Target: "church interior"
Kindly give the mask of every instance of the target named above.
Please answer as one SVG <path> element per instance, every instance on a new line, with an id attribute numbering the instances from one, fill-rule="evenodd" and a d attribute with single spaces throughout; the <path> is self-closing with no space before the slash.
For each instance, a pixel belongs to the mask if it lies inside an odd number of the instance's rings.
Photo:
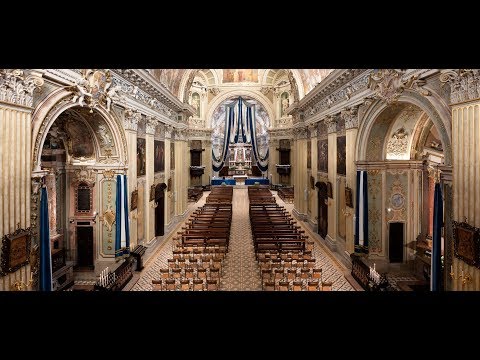
<path id="1" fill-rule="evenodd" d="M 318 291 L 480 291 L 480 167 L 480 70 L 474 69 L 0 69 L 0 291 Z"/>

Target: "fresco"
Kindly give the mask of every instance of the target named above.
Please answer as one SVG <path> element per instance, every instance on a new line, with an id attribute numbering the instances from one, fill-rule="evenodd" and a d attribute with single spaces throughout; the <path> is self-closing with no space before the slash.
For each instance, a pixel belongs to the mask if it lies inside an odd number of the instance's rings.
<path id="1" fill-rule="evenodd" d="M 65 129 L 67 134 L 67 138 L 68 150 L 74 158 L 79 158 L 81 157 L 90 158 L 94 157 L 94 145 L 92 140 L 93 136 L 87 129 L 87 127 L 84 123 L 71 120 L 67 120 L 65 124 Z"/>
<path id="2" fill-rule="evenodd" d="M 252 82 L 258 82 L 258 69 L 223 69 L 223 83 Z"/>
<path id="3" fill-rule="evenodd" d="M 299 73 L 300 73 L 303 84 L 304 90 L 305 95 L 315 87 L 319 83 L 329 74 L 335 69 L 298 69 Z"/>
<path id="4" fill-rule="evenodd" d="M 178 96 L 178 93 L 181 80 L 187 69 L 151 69 L 151 73 L 154 78 L 161 83 L 175 95 Z"/>

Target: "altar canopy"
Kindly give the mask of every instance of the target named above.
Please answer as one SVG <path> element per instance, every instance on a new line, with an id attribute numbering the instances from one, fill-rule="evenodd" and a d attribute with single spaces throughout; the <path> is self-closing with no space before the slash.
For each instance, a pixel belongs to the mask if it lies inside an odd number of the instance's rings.
<path id="1" fill-rule="evenodd" d="M 240 97 L 224 105 L 225 109 L 220 109 L 219 115 L 224 117 L 219 120 L 224 122 L 223 131 L 223 140 L 218 143 L 217 151 L 212 147 L 212 163 L 214 171 L 220 171 L 225 165 L 228 153 L 230 153 L 228 165 L 237 164 L 242 164 L 249 167 L 256 164 L 261 171 L 266 172 L 268 169 L 268 158 L 269 154 L 266 137 L 266 128 L 262 133 L 257 135 L 257 128 L 258 124 L 257 117 L 258 112 L 257 105 Z M 212 126 L 219 125 L 212 121 Z M 265 148 L 267 151 L 260 151 Z M 264 114 L 266 112 L 262 109 Z"/>

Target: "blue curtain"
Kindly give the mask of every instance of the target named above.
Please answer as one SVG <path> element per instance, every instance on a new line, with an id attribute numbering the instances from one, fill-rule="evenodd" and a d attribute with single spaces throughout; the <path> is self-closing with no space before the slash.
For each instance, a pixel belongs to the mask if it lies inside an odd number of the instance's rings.
<path id="1" fill-rule="evenodd" d="M 443 201 L 440 183 L 435 183 L 434 202 L 433 227 L 432 257 L 431 260 L 431 291 L 441 291 L 442 276 L 441 253 L 441 231 L 443 224 Z"/>
<path id="2" fill-rule="evenodd" d="M 219 158 L 217 160 L 212 147 L 212 165 L 213 171 L 219 171 L 223 168 L 228 151 L 228 147 L 230 134 L 233 118 L 233 106 L 230 107 L 227 107 L 226 116 L 225 122 L 226 121 L 224 133 L 224 141 L 222 151 Z"/>
<path id="3" fill-rule="evenodd" d="M 269 149 L 267 149 L 266 155 L 262 158 L 258 152 L 257 145 L 257 140 L 255 122 L 255 105 L 253 105 L 248 108 L 247 115 L 248 121 L 252 136 L 252 146 L 254 155 L 257 162 L 257 165 L 262 172 L 266 172 L 268 169 L 268 165 Z"/>
<path id="4" fill-rule="evenodd" d="M 368 253 L 368 194 L 367 171 L 357 171 L 357 180 L 356 207 L 355 237 L 355 252 L 361 252 Z"/>
<path id="5" fill-rule="evenodd" d="M 40 258 L 39 281 L 39 291 L 52 291 L 52 273 L 51 250 L 49 231 L 49 222 L 48 199 L 46 187 L 42 187 L 41 191 L 40 210 Z"/>
<path id="6" fill-rule="evenodd" d="M 128 200 L 128 196 L 127 179 L 126 175 L 117 175 L 116 205 L 116 218 L 115 253 L 115 258 L 120 259 L 127 256 L 130 252 L 129 241 Z"/>

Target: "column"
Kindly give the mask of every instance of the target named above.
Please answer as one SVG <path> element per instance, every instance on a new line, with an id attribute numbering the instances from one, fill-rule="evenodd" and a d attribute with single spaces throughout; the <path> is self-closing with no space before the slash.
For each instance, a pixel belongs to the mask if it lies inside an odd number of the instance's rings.
<path id="1" fill-rule="evenodd" d="M 144 202 L 145 236 L 146 242 L 151 242 L 155 237 L 155 211 L 149 200 L 149 194 L 151 185 L 154 184 L 154 139 L 155 129 L 158 122 L 156 118 L 148 116 L 146 120 L 146 183 L 144 187 Z"/>
<path id="2" fill-rule="evenodd" d="M 345 120 L 346 138 L 346 183 L 352 191 L 352 197 L 353 205 L 356 206 L 355 202 L 356 196 L 356 177 L 355 154 L 355 147 L 358 130 L 358 106 L 346 109 L 341 113 Z M 346 246 L 345 250 L 349 253 L 354 253 L 354 226 L 353 219 L 355 212 L 355 208 L 346 207 L 347 214 L 346 219 Z"/>
<path id="3" fill-rule="evenodd" d="M 176 130 L 175 153 L 175 210 L 175 216 L 182 216 L 185 212 L 187 208 L 188 187 L 190 174 L 189 175 L 190 154 L 188 150 L 188 145 L 186 139 L 185 130 Z"/>
<path id="4" fill-rule="evenodd" d="M 128 197 L 137 186 L 137 135 L 138 123 L 141 118 L 141 113 L 130 109 L 126 109 L 124 117 L 124 126 L 128 151 L 127 150 L 128 162 L 127 178 L 128 192 Z M 132 217 L 132 214 L 138 212 L 135 209 L 134 212 L 128 212 L 130 221 L 130 248 L 133 249 L 138 244 L 137 237 L 137 219 Z"/>
<path id="5" fill-rule="evenodd" d="M 165 125 L 165 181 L 168 186 L 169 179 L 175 174 L 171 171 L 171 152 L 174 145 L 172 141 L 172 127 L 169 125 Z M 173 189 L 168 190 L 168 187 L 165 191 L 165 225 L 169 226 L 172 220 L 171 211 L 172 203 L 171 198 L 172 200 Z M 173 186 L 173 180 L 171 180 L 172 184 Z"/>
<path id="6" fill-rule="evenodd" d="M 206 150 L 202 152 L 202 165 L 205 166 L 204 173 L 202 176 L 202 185 L 206 185 L 210 184 L 210 182 L 212 175 L 212 141 L 210 140 L 202 140 L 202 147 Z"/>
<path id="7" fill-rule="evenodd" d="M 316 124 L 310 127 L 311 151 L 311 175 L 314 179 L 314 184 L 318 181 L 317 177 L 318 167 L 318 159 L 317 136 L 317 132 L 318 128 Z M 317 223 L 318 211 L 318 201 L 317 188 L 315 187 L 312 189 L 310 186 L 310 181 L 308 178 L 309 196 L 311 214 L 309 222 L 312 226 L 314 231 L 317 232 L 317 228 L 318 222 Z"/>
<path id="8" fill-rule="evenodd" d="M 22 70 L 1 69 L 0 74 L 0 237 L 12 233 L 18 228 L 29 228 L 31 223 L 31 159 L 32 155 L 31 142 L 31 115 L 33 111 L 33 97 L 34 91 L 43 85 L 43 80 L 36 74 L 32 72 L 28 74 Z M 22 278 L 25 283 L 30 277 L 30 265 L 26 265 L 15 272 L 4 276 L 0 276 L 0 290 L 8 291 L 14 283 Z M 38 234 L 35 233 L 33 242 L 38 244 Z M 37 218 L 36 214 L 32 217 Z"/>
<path id="9" fill-rule="evenodd" d="M 337 169 L 337 153 L 336 149 L 337 145 L 337 141 L 336 128 L 337 120 L 335 116 L 327 116 L 325 122 L 327 126 L 328 136 L 328 180 L 332 186 L 333 199 L 329 198 L 328 201 L 328 232 L 326 238 L 328 244 L 332 249 L 336 249 L 336 234 L 338 225 L 337 222 L 337 211 L 336 206 L 337 198 L 337 183 L 336 179 Z"/>
<path id="10" fill-rule="evenodd" d="M 307 214 L 308 188 L 307 175 L 307 142 L 308 132 L 306 127 L 303 127 L 294 129 L 294 134 L 293 159 L 292 163 L 294 191 L 294 214 L 301 219 L 305 221 Z"/>
<path id="11" fill-rule="evenodd" d="M 447 75 L 446 81 L 450 81 L 452 110 L 452 151 L 453 173 L 453 220 L 460 222 L 466 221 L 470 226 L 480 227 L 480 169 L 478 165 L 480 161 L 480 96 L 476 90 L 480 83 L 473 70 L 464 70 L 460 72 L 448 71 L 443 75 Z M 452 290 L 480 290 L 480 270 L 453 256 L 452 268 L 455 277 L 451 283 Z M 462 270 L 464 275 L 469 275 L 469 279 L 461 278 Z M 450 270 L 447 264 L 446 271 Z M 446 221 L 450 220 L 445 216 Z"/>

